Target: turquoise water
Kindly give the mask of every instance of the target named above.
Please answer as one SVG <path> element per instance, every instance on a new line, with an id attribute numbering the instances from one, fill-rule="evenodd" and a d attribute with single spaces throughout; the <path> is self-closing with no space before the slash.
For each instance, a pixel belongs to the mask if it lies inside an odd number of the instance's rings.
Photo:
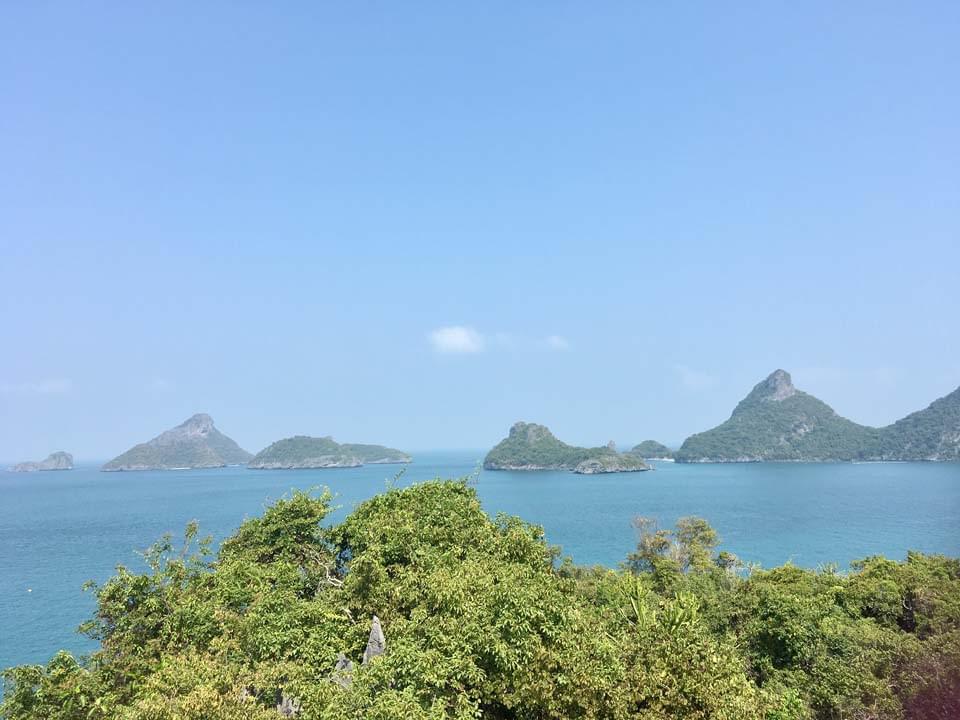
<path id="1" fill-rule="evenodd" d="M 484 472 L 476 485 L 487 511 L 512 513 L 544 526 L 548 540 L 579 563 L 617 565 L 636 542 L 629 520 L 636 515 L 656 516 L 666 526 L 685 514 L 705 517 L 721 534 L 722 546 L 745 560 L 771 566 L 789 561 L 808 567 L 834 562 L 845 568 L 850 561 L 875 553 L 902 559 L 908 549 L 960 555 L 960 464 L 825 464 L 678 465 L 661 462 L 655 472 L 590 476 L 550 472 Z M 221 540 L 244 520 L 290 489 L 325 485 L 337 494 L 338 519 L 360 501 L 382 491 L 399 466 L 367 466 L 362 468 L 315 471 L 252 471 L 241 468 L 195 471 L 102 473 L 95 467 L 81 467 L 71 472 L 0 475 L 0 666 L 45 660 L 60 647 L 86 653 L 94 646 L 73 631 L 93 611 L 93 598 L 79 589 L 85 580 L 105 580 L 118 562 L 139 567 L 136 553 L 166 532 L 179 533 L 190 519 L 200 520 L 201 530 Z M 482 452 L 422 453 L 407 467 L 399 485 L 431 478 L 464 476 L 475 471 Z"/>

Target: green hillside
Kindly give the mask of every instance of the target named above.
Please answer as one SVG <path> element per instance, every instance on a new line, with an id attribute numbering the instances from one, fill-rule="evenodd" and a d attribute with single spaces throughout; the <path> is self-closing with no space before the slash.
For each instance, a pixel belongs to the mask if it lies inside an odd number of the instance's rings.
<path id="1" fill-rule="evenodd" d="M 346 467 L 357 467 L 367 463 L 407 463 L 411 461 L 410 456 L 398 450 L 377 445 L 361 444 L 339 444 L 330 437 L 295 436 L 277 441 L 254 456 L 247 465 L 252 469 L 300 469 Z"/>

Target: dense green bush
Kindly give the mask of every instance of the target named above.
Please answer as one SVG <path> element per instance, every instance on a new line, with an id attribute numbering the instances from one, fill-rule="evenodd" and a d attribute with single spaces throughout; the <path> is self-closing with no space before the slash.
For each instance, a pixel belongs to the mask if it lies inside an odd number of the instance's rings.
<path id="1" fill-rule="evenodd" d="M 538 528 L 511 517 L 488 518 L 467 483 L 437 481 L 389 491 L 362 504 L 341 524 L 329 527 L 330 496 L 295 493 L 242 525 L 213 558 L 191 524 L 179 549 L 166 538 L 147 553 L 148 572 L 123 569 L 96 590 L 99 609 L 83 630 L 100 641 L 100 650 L 81 662 L 62 652 L 46 665 L 8 669 L 1 715 L 8 720 L 241 720 L 279 717 L 277 703 L 285 699 L 305 719 L 391 719 L 712 718 L 781 720 L 955 717 L 960 689 L 960 562 L 949 558 L 912 554 L 902 563 L 872 557 L 856 565 L 850 575 L 787 566 L 745 574 L 734 556 L 715 552 L 719 538 L 703 520 L 687 518 L 671 531 L 640 521 L 641 540 L 621 571 L 578 567 L 559 559 Z M 372 615 L 380 617 L 387 638 L 386 653 L 361 663 Z M 340 653 L 353 662 L 351 670 L 335 670 Z"/>

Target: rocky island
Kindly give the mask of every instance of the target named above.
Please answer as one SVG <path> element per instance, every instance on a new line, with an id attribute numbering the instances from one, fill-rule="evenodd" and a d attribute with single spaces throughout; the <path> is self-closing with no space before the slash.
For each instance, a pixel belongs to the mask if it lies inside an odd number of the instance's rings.
<path id="1" fill-rule="evenodd" d="M 277 441 L 261 451 L 248 462 L 249 469 L 311 469 L 357 467 L 367 464 L 398 464 L 411 462 L 412 458 L 402 451 L 377 445 L 361 444 L 339 444 L 331 436 L 321 437 L 295 436 Z"/>
<path id="2" fill-rule="evenodd" d="M 653 440 L 645 440 L 632 448 L 629 452 L 630 454 L 637 455 L 645 459 L 658 459 L 660 460 L 673 459 L 674 456 L 673 451 L 663 444 Z"/>
<path id="3" fill-rule="evenodd" d="M 640 456 L 618 453 L 612 443 L 602 447 L 586 448 L 568 445 L 557 439 L 546 426 L 533 423 L 517 422 L 511 427 L 508 437 L 495 446 L 486 456 L 483 466 L 485 470 L 569 470 L 583 474 L 642 471 L 651 469 Z"/>
<path id="4" fill-rule="evenodd" d="M 193 416 L 176 427 L 166 431 L 148 442 L 137 445 L 104 465 L 100 470 L 107 471 L 160 470 L 212 468 L 244 464 L 253 456 L 231 439 L 217 430 L 211 417 L 202 413 Z"/>
<path id="5" fill-rule="evenodd" d="M 689 437 L 675 455 L 677 462 L 742 462 L 787 461 L 805 462 L 914 460 L 933 461 L 960 460 L 960 388 L 926 408 L 884 428 L 876 428 L 858 424 L 839 415 L 826 403 L 795 388 L 790 375 L 785 370 L 777 370 L 756 386 L 737 406 L 728 420 L 713 429 Z"/>
<path id="6" fill-rule="evenodd" d="M 51 454 L 45 459 L 41 461 L 28 461 L 19 463 L 9 468 L 13 472 L 61 471 L 73 469 L 73 455 L 64 451 L 58 451 Z"/>

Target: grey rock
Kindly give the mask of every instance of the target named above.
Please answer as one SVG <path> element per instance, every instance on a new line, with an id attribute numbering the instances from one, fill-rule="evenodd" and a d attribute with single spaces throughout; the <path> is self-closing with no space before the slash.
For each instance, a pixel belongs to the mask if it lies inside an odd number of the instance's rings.
<path id="1" fill-rule="evenodd" d="M 386 643 L 380 620 L 375 614 L 372 619 L 370 633 L 367 645 L 363 655 L 363 664 L 367 663 L 373 658 L 383 654 L 386 648 Z"/>
<path id="2" fill-rule="evenodd" d="M 288 696 L 279 689 L 277 692 L 277 700 L 276 709 L 279 714 L 283 717 L 289 718 L 294 717 L 299 714 L 301 708 L 300 703 L 297 699 Z"/>
<path id="3" fill-rule="evenodd" d="M 352 684 L 352 680 L 353 662 L 348 659 L 343 653 L 340 653 L 335 666 L 333 681 L 341 687 L 346 688 Z"/>

